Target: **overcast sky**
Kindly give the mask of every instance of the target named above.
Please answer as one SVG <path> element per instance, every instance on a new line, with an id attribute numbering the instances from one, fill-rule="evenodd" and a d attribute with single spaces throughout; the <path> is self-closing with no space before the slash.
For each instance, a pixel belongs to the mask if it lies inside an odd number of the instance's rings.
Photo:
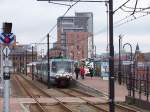
<path id="1" fill-rule="evenodd" d="M 46 39 L 42 41 L 41 41 L 44 37 L 56 23 L 58 17 L 63 15 L 64 13 L 68 8 L 67 6 L 63 6 L 59 5 L 51 4 L 47 2 L 42 2 L 34 0 L 0 0 L 0 23 L 2 28 L 2 22 L 12 22 L 13 24 L 13 33 L 16 34 L 17 39 L 17 43 L 18 42 L 22 44 L 27 44 L 39 42 L 46 42 Z M 128 42 L 132 44 L 134 50 L 137 43 L 139 43 L 140 48 L 142 52 L 149 52 L 150 50 L 150 19 L 150 15 L 146 16 L 138 19 L 120 26 L 121 27 L 114 27 L 114 43 L 116 52 L 118 52 L 118 37 L 120 34 L 124 35 L 123 38 L 123 43 L 124 43 Z M 94 18 L 94 38 L 95 44 L 97 47 L 97 53 L 99 54 L 105 52 L 106 52 L 107 40 L 107 18 L 106 9 L 105 3 L 79 3 L 72 7 L 66 15 L 67 16 L 74 16 L 75 11 L 76 12 L 93 12 Z M 131 14 L 130 12 L 126 13 L 121 10 L 118 10 L 114 15 L 114 26 L 118 24 L 115 22 Z M 150 6 L 150 1 L 148 0 L 139 0 L 137 7 L 146 7 Z M 118 7 L 127 0 L 114 0 L 114 10 Z M 51 38 L 50 41 L 53 42 L 56 40 L 56 27 L 55 30 L 50 34 Z M 133 7 L 136 0 L 132 0 L 125 6 Z M 135 16 L 137 17 L 143 15 L 143 13 L 137 13 Z M 133 16 L 125 20 L 129 20 L 135 17 L 133 17 Z M 128 46 L 126 49 L 129 50 Z M 129 9 L 124 8 L 124 9 L 129 10 Z M 69 3 L 67 4 L 71 4 L 73 3 Z M 122 21 L 120 22 L 124 22 L 126 21 Z"/>

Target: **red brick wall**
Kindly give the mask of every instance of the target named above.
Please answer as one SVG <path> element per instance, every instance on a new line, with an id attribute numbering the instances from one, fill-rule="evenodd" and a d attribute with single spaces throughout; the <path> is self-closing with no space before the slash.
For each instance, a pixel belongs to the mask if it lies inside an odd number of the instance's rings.
<path id="1" fill-rule="evenodd" d="M 72 59 L 79 60 L 83 59 L 88 57 L 88 33 L 86 32 L 67 32 L 66 35 L 68 45 L 66 46 L 68 47 L 67 52 L 67 56 L 71 57 Z"/>
<path id="2" fill-rule="evenodd" d="M 80 60 L 86 58 L 88 58 L 88 39 L 89 33 L 87 32 L 66 32 L 66 38 L 67 50 L 66 55 L 71 58 L 76 60 Z M 57 42 L 60 43 L 61 43 L 61 31 L 58 27 L 57 31 L 58 29 L 57 36 Z M 58 48 L 62 49 L 61 48 L 61 47 L 58 43 Z"/>

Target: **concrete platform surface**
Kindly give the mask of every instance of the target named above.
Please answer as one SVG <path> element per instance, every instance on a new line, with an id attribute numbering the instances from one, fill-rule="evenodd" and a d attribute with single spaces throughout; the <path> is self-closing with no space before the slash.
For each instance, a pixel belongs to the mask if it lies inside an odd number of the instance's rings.
<path id="1" fill-rule="evenodd" d="M 102 78 L 98 77 L 93 77 L 93 78 L 86 76 L 84 80 L 83 81 L 80 77 L 78 80 L 75 80 L 80 84 L 85 85 L 83 86 L 88 87 L 96 90 L 97 91 L 98 91 L 106 95 L 107 97 L 109 93 L 109 81 L 107 80 L 103 80 Z M 128 91 L 126 87 L 127 86 L 122 85 L 119 85 L 116 81 L 115 83 L 115 101 L 125 101 L 125 96 L 129 95 L 128 94 Z"/>

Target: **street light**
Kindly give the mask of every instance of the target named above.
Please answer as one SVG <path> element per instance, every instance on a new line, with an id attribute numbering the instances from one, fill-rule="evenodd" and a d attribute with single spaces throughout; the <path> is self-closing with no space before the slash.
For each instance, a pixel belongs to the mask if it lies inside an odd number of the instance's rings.
<path id="1" fill-rule="evenodd" d="M 94 45 L 95 55 L 95 59 L 96 57 L 96 45 Z"/>
<path id="2" fill-rule="evenodd" d="M 122 78 L 121 69 L 121 54 L 120 49 L 121 51 L 121 45 L 122 37 L 123 36 L 119 35 L 119 58 L 118 71 L 118 82 L 121 86 L 122 81 L 121 76 Z"/>
<path id="3" fill-rule="evenodd" d="M 130 43 L 125 43 L 123 46 L 123 50 L 125 46 L 128 45 L 130 46 L 131 55 L 129 56 L 131 56 L 130 59 L 130 69 L 129 82 L 129 96 L 131 96 L 132 83 L 132 78 L 131 80 L 132 76 L 131 70 L 132 58 L 132 47 Z M 134 89 L 134 88 L 133 87 L 133 89 Z"/>
<path id="4" fill-rule="evenodd" d="M 131 52 L 130 57 L 131 55 L 130 60 L 132 63 L 132 56 L 133 58 L 132 53 L 132 47 L 130 43 L 125 43 L 123 46 L 123 50 L 125 46 L 128 45 L 130 46 L 130 50 Z"/>

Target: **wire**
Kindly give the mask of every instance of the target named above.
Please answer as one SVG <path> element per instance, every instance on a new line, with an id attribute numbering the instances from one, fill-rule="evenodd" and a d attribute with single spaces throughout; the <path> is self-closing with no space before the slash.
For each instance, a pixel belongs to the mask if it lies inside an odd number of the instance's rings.
<path id="1" fill-rule="evenodd" d="M 150 9 L 150 6 L 149 6 L 145 8 L 135 8 L 140 10 L 145 9 Z M 123 7 L 130 9 L 135 9 L 133 7 L 129 7 L 125 5 Z"/>
<path id="2" fill-rule="evenodd" d="M 59 3 L 48 1 L 50 3 L 54 4 L 67 6 L 71 6 L 71 5 Z"/>
<path id="3" fill-rule="evenodd" d="M 125 5 L 131 0 L 128 0 L 120 6 L 115 10 L 112 12 L 115 13 L 116 12 Z"/>
<path id="4" fill-rule="evenodd" d="M 136 1 L 133 13 L 131 14 L 132 16 L 135 12 L 137 7 L 138 1 L 139 0 L 136 0 Z"/>
<path id="5" fill-rule="evenodd" d="M 150 14 L 150 12 L 149 12 L 144 15 L 136 17 L 126 21 L 114 26 L 114 27 L 118 27 L 130 22 L 138 19 L 146 16 Z"/>
<path id="6" fill-rule="evenodd" d="M 116 24 L 120 24 L 115 26 L 120 26 L 122 24 L 124 24 L 119 22 L 121 22 L 131 17 L 134 17 L 135 20 L 135 17 L 136 19 L 135 14 L 140 13 L 146 13 L 146 16 L 148 12 L 149 13 L 148 11 L 145 12 L 145 10 L 146 10 L 150 9 L 150 7 L 149 6 L 144 8 L 137 8 L 137 4 L 138 0 L 136 0 L 136 2 L 134 8 L 132 7 L 128 7 L 125 5 L 123 5 L 120 9 L 125 12 L 132 12 L 131 14 L 125 17 L 118 21 L 114 22 L 114 24 Z M 132 9 L 132 11 L 131 10 L 129 11 L 128 9 L 128 11 L 122 8 L 124 7 L 130 9 Z M 125 23 L 128 23 L 126 22 L 130 21 L 132 20 L 127 20 Z M 136 8 L 136 9 L 135 10 L 135 8 Z"/>
<path id="7" fill-rule="evenodd" d="M 79 2 L 81 1 L 79 0 L 78 1 L 71 5 L 66 5 L 69 6 L 69 7 L 62 16 L 63 18 L 69 11 L 69 10 Z M 57 22 L 50 30 L 48 33 L 49 34 L 56 28 L 57 24 Z M 47 33 L 40 41 L 40 42 L 44 40 L 45 40 L 46 36 L 47 38 Z M 59 3 L 58 5 L 60 5 Z M 51 2 L 50 1 L 50 3 L 51 3 Z"/>

